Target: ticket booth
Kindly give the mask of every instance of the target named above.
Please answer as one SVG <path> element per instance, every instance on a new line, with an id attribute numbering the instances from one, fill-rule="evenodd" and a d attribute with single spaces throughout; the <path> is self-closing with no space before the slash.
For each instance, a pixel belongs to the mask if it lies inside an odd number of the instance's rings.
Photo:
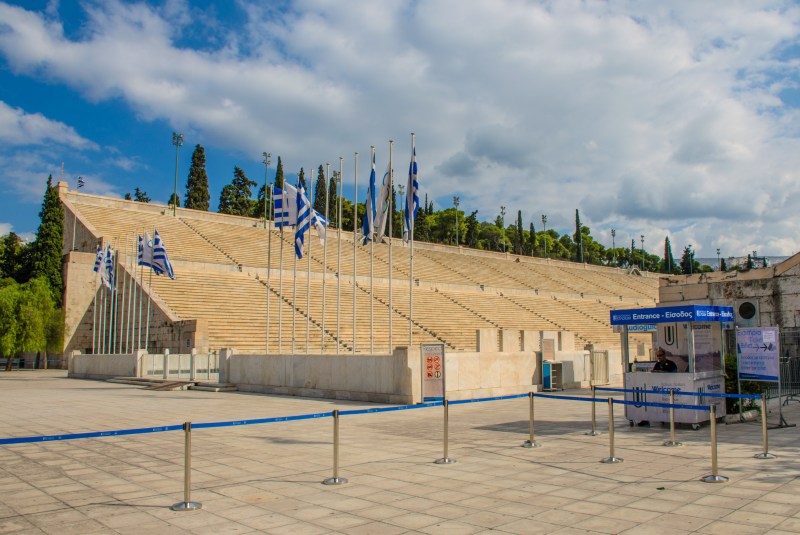
<path id="1" fill-rule="evenodd" d="M 725 393 L 724 366 L 725 351 L 723 329 L 733 327 L 734 314 L 733 307 L 696 305 L 688 305 L 611 311 L 611 325 L 621 334 L 625 389 L 634 391 L 625 393 L 626 401 L 668 403 L 670 391 L 704 393 Z M 667 359 L 674 363 L 677 369 L 674 373 L 660 373 L 652 371 L 655 361 L 631 362 L 628 334 L 653 329 L 655 333 L 653 360 L 658 349 L 664 349 Z M 632 404 L 626 406 L 626 418 L 633 424 L 640 421 L 659 422 L 669 422 L 669 409 Z M 717 416 L 726 415 L 724 398 L 702 396 L 676 396 L 675 403 L 687 405 L 714 405 Z M 687 409 L 676 409 L 675 422 L 691 424 L 696 427 L 701 423 L 708 421 L 709 412 Z M 655 390 L 658 394 L 646 393 Z"/>

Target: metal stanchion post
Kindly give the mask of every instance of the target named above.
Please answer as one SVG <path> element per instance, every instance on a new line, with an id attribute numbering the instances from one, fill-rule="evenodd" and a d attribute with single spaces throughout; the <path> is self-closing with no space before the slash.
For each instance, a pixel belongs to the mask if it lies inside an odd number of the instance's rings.
<path id="1" fill-rule="evenodd" d="M 448 452 L 449 434 L 448 430 L 449 426 L 449 410 L 448 401 L 446 398 L 443 402 L 444 418 L 443 448 L 443 457 L 434 461 L 437 464 L 448 464 L 455 463 L 456 460 L 448 457 Z"/>
<path id="2" fill-rule="evenodd" d="M 675 440 L 675 429 L 674 406 L 674 400 L 675 390 L 670 388 L 670 407 L 669 411 L 670 417 L 670 440 L 665 441 L 663 444 L 664 446 L 673 447 L 677 447 L 682 446 L 682 443 Z"/>
<path id="3" fill-rule="evenodd" d="M 184 501 L 174 504 L 170 508 L 175 511 L 184 511 L 202 509 L 202 504 L 198 502 L 192 502 L 190 494 L 191 490 L 191 422 L 185 422 L 183 426 L 185 437 L 185 454 L 184 487 Z"/>
<path id="4" fill-rule="evenodd" d="M 592 384 L 592 395 L 591 418 L 591 432 L 584 433 L 588 436 L 596 436 L 601 434 L 596 430 L 596 387 Z"/>
<path id="5" fill-rule="evenodd" d="M 166 380 L 168 379 L 169 369 L 169 355 L 170 353 L 168 348 L 165 348 L 163 354 L 163 379 Z"/>
<path id="6" fill-rule="evenodd" d="M 333 414 L 334 427 L 333 448 L 333 477 L 325 479 L 322 483 L 326 485 L 338 485 L 347 483 L 348 479 L 339 477 L 339 411 L 334 409 Z"/>
<path id="7" fill-rule="evenodd" d="M 759 459 L 772 459 L 778 457 L 774 454 L 768 452 L 768 439 L 767 416 L 767 402 L 766 393 L 762 393 L 761 401 L 762 423 L 762 430 L 763 452 L 754 455 L 754 458 Z"/>
<path id="8" fill-rule="evenodd" d="M 614 424 L 614 419 L 613 398 L 608 397 L 609 415 L 609 444 L 610 452 L 609 457 L 604 458 L 599 462 L 607 464 L 623 462 L 623 459 L 615 456 Z"/>
<path id="9" fill-rule="evenodd" d="M 715 407 L 712 405 L 709 406 L 710 417 L 711 451 L 712 474 L 702 477 L 701 480 L 708 483 L 717 483 L 729 481 L 729 478 L 718 474 L 717 444 L 716 429 L 716 420 Z"/>
<path id="10" fill-rule="evenodd" d="M 529 448 L 536 448 L 541 447 L 541 444 L 536 442 L 534 436 L 534 393 L 529 391 L 529 430 L 530 434 L 529 439 L 522 444 L 522 447 Z"/>

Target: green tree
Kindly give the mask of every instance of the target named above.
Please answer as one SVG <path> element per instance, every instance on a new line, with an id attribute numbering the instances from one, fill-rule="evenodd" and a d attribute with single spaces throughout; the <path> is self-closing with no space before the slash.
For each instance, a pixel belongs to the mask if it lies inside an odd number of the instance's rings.
<path id="1" fill-rule="evenodd" d="M 518 214 L 514 236 L 514 252 L 518 255 L 522 255 L 523 253 L 524 238 L 523 235 L 523 226 L 522 219 L 521 210 L 518 210 Z"/>
<path id="2" fill-rule="evenodd" d="M 338 171 L 333 171 L 330 181 L 328 191 L 328 219 L 329 219 L 331 228 L 338 228 L 338 205 L 337 207 L 338 196 L 337 191 Z"/>
<path id="3" fill-rule="evenodd" d="M 187 180 L 184 207 L 197 210 L 208 211 L 209 207 L 210 197 L 207 172 L 206 171 L 206 160 L 203 147 L 198 143 L 193 151 L 191 164 Z"/>
<path id="4" fill-rule="evenodd" d="M 276 170 L 275 183 L 275 187 L 281 189 L 284 187 L 284 172 L 282 163 L 280 155 L 278 157 L 278 161 Z"/>
<path id="5" fill-rule="evenodd" d="M 18 311 L 21 294 L 18 283 L 14 279 L 8 278 L 0 280 L 0 355 L 7 358 L 6 370 L 10 370 L 12 365 L 11 357 L 15 356 L 19 352 L 18 343 L 19 331 L 20 329 Z"/>
<path id="6" fill-rule="evenodd" d="M 251 187 L 256 186 L 256 182 L 249 179 L 241 168 L 235 166 L 234 171 L 234 177 L 231 183 L 223 187 L 221 192 L 218 211 L 220 213 L 243 216 L 248 216 L 252 213 L 251 192 Z"/>
<path id="7" fill-rule="evenodd" d="M 723 257 L 720 261 L 720 271 L 727 272 L 728 270 L 727 264 L 725 259 Z"/>
<path id="8" fill-rule="evenodd" d="M 124 200 L 130 201 L 132 200 L 132 196 L 131 196 L 130 192 L 126 192 L 124 195 Z"/>
<path id="9" fill-rule="evenodd" d="M 700 272 L 699 263 L 694 260 L 694 251 L 692 251 L 691 245 L 688 245 L 684 248 L 680 264 L 681 270 L 683 274 L 688 275 Z"/>
<path id="10" fill-rule="evenodd" d="M 58 338 L 61 331 L 58 324 L 63 322 L 60 311 L 55 305 L 55 300 L 50 285 L 50 281 L 43 277 L 35 277 L 21 287 L 22 291 L 18 304 L 19 329 L 18 334 L 18 350 L 22 352 L 37 352 L 37 363 L 41 362 L 46 369 L 47 365 L 47 357 L 49 351 L 59 352 L 61 344 Z"/>
<path id="11" fill-rule="evenodd" d="M 327 204 L 327 186 L 324 173 L 323 166 L 319 164 L 318 171 L 318 175 L 315 183 L 313 208 L 319 213 L 323 215 L 327 214 L 326 208 Z"/>
<path id="12" fill-rule="evenodd" d="M 16 233 L 11 232 L 0 239 L 0 279 L 8 277 L 13 279 L 19 283 L 24 283 L 30 278 L 31 267 L 32 245 L 26 245 Z"/>
<path id="13" fill-rule="evenodd" d="M 537 244 L 536 234 L 533 221 L 530 225 L 528 240 L 526 251 L 526 255 L 534 256 L 536 249 L 536 242 Z"/>
<path id="14" fill-rule="evenodd" d="M 583 236 L 583 227 L 581 223 L 578 208 L 575 211 L 575 226 L 576 230 L 573 238 L 575 246 L 575 253 L 573 257 L 574 261 L 584 263 Z"/>
<path id="15" fill-rule="evenodd" d="M 48 179 L 41 211 L 39 212 L 40 222 L 33 248 L 32 277 L 45 277 L 60 303 L 63 290 L 62 267 L 63 245 L 64 209 L 59 199 L 57 188 L 52 186 L 52 174 Z"/>
<path id="16" fill-rule="evenodd" d="M 134 193 L 134 201 L 139 202 L 146 203 L 150 203 L 151 199 L 145 191 L 140 190 L 140 188 L 136 187 Z"/>
<path id="17" fill-rule="evenodd" d="M 479 223 L 477 217 L 478 211 L 474 210 L 466 219 L 465 222 L 466 229 L 464 243 L 471 248 L 477 248 L 479 240 Z"/>
<path id="18" fill-rule="evenodd" d="M 167 205 L 171 207 L 176 205 L 179 206 L 180 204 L 180 200 L 178 195 L 173 192 L 168 200 Z"/>
<path id="19" fill-rule="evenodd" d="M 755 265 L 754 261 L 750 253 L 748 253 L 746 263 L 746 270 L 749 270 L 754 269 Z"/>
<path id="20" fill-rule="evenodd" d="M 431 230 L 429 221 L 429 217 L 424 209 L 417 210 L 417 216 L 415 217 L 414 230 L 414 240 L 418 241 L 431 242 Z"/>
<path id="21" fill-rule="evenodd" d="M 670 242 L 669 237 L 665 237 L 664 250 L 664 258 L 661 264 L 660 272 L 663 273 L 675 274 L 678 270 L 678 266 L 676 266 L 672 251 Z"/>
<path id="22" fill-rule="evenodd" d="M 478 244 L 479 249 L 494 251 L 504 251 L 503 238 L 503 234 L 501 229 L 498 225 L 487 222 L 479 223 Z"/>
<path id="23" fill-rule="evenodd" d="M 306 182 L 305 177 L 304 169 L 302 166 L 301 168 L 298 175 L 298 181 L 302 186 L 306 192 L 308 197 L 309 195 L 310 197 L 310 193 L 308 190 L 308 186 Z"/>
<path id="24" fill-rule="evenodd" d="M 270 195 L 266 189 L 266 185 L 262 185 L 259 189 L 257 197 L 257 201 L 253 204 L 253 208 L 252 217 L 256 218 L 260 218 L 269 217 L 269 214 L 267 213 L 268 207 L 268 203 Z"/>

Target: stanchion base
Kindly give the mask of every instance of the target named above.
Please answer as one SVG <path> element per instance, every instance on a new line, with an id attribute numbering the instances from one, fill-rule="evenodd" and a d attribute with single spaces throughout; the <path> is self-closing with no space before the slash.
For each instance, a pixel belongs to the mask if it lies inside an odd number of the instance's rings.
<path id="1" fill-rule="evenodd" d="M 336 477 L 330 477 L 332 478 L 325 479 L 322 483 L 322 484 L 329 485 L 339 485 L 348 483 L 348 480 L 346 478 Z"/>
<path id="2" fill-rule="evenodd" d="M 441 458 L 434 461 L 435 464 L 451 464 L 456 463 L 456 460 L 451 458 Z"/>
<path id="3" fill-rule="evenodd" d="M 624 459 L 616 457 L 608 457 L 601 459 L 601 463 L 607 464 L 620 463 L 624 461 Z"/>
<path id="4" fill-rule="evenodd" d="M 526 440 L 521 446 L 521 447 L 526 448 L 538 448 L 543 446 L 539 443 L 534 441 Z"/>
<path id="5" fill-rule="evenodd" d="M 761 452 L 763 453 L 756 454 L 755 453 L 754 458 L 759 459 L 772 459 L 777 458 L 777 455 L 771 453 L 767 453 Z"/>
<path id="6" fill-rule="evenodd" d="M 586 436 L 597 436 L 601 435 L 601 433 L 597 431 L 590 431 L 585 433 Z"/>
<path id="7" fill-rule="evenodd" d="M 683 446 L 682 442 L 670 440 L 668 440 L 663 442 L 663 446 L 672 447 L 679 447 Z"/>
<path id="8" fill-rule="evenodd" d="M 198 510 L 202 508 L 202 504 L 198 502 L 180 502 L 171 506 L 170 509 L 174 511 L 183 511 Z"/>
<path id="9" fill-rule="evenodd" d="M 729 478 L 725 476 L 716 475 L 708 475 L 701 478 L 701 481 L 708 483 L 721 483 L 728 482 Z"/>

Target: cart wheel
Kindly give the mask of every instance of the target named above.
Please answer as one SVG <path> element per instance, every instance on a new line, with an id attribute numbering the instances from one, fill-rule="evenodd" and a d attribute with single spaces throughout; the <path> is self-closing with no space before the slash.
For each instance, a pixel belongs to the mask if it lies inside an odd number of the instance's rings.
<path id="1" fill-rule="evenodd" d="M 692 430 L 696 431 L 700 429 L 700 424 L 691 424 Z"/>

